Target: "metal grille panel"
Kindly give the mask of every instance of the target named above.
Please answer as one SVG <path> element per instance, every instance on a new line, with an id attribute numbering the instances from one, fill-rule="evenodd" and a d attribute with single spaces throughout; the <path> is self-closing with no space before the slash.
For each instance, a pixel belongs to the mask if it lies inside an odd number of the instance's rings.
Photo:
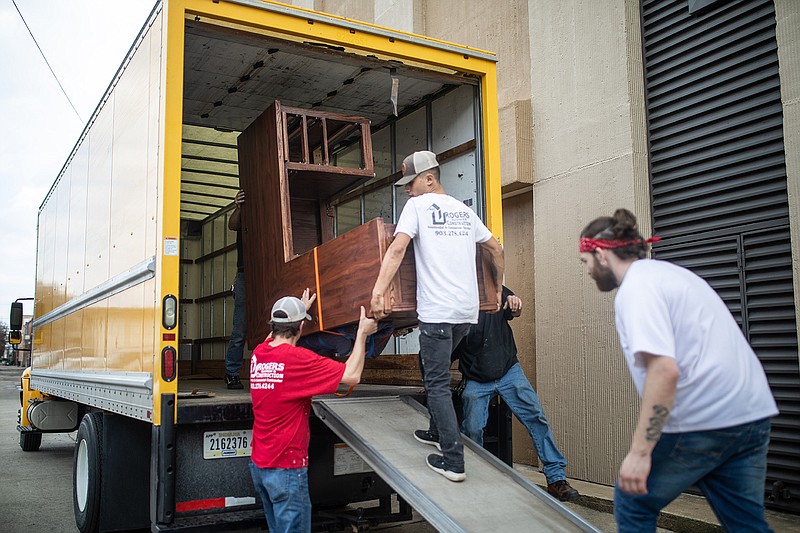
<path id="1" fill-rule="evenodd" d="M 769 506 L 800 512 L 800 373 L 792 278 L 782 114 L 773 0 L 710 1 L 707 9 L 691 15 L 686 0 L 643 0 L 642 19 L 654 230 L 666 240 L 654 249 L 657 257 L 689 268 L 708 281 L 726 303 L 762 362 L 781 413 L 774 420 L 769 454 L 766 493 Z"/>
<path id="2" fill-rule="evenodd" d="M 656 0 L 643 3 L 643 23 L 649 134 L 650 138 L 654 223 L 663 237 L 684 235 L 788 217 L 780 90 L 776 49 L 774 9 L 771 0 L 727 2 L 699 16 L 689 16 L 686 0 Z"/>

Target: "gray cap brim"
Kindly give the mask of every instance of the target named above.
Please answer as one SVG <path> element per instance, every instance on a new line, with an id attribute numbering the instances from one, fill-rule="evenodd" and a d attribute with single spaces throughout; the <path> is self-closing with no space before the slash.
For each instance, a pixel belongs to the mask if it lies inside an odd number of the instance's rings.
<path id="1" fill-rule="evenodd" d="M 414 175 L 410 175 L 401 177 L 398 181 L 396 181 L 394 185 L 397 187 L 403 186 L 409 183 L 415 179 L 417 175 L 415 173 Z"/>

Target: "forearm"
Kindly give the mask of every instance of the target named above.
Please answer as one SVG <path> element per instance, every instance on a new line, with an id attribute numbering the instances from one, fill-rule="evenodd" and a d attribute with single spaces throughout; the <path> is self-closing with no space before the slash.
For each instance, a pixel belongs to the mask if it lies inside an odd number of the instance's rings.
<path id="1" fill-rule="evenodd" d="M 640 456 L 649 456 L 659 439 L 670 415 L 675 396 L 678 378 L 678 369 L 674 359 L 667 357 L 648 356 L 650 359 L 647 366 L 647 373 L 645 381 L 639 418 L 631 443 L 630 453 Z"/>
<path id="2" fill-rule="evenodd" d="M 380 294 L 384 294 L 388 288 L 400 265 L 405 254 L 405 248 L 401 248 L 393 243 L 387 251 L 382 262 L 378 277 L 373 289 L 373 296 Z"/>
<path id="3" fill-rule="evenodd" d="M 353 349 L 345 364 L 345 371 L 343 376 L 341 382 L 347 385 L 355 385 L 359 383 L 365 362 L 366 339 L 367 335 L 359 330 L 356 337 Z"/>
<path id="4" fill-rule="evenodd" d="M 230 230 L 235 231 L 239 230 L 241 226 L 241 208 L 237 205 L 234 210 L 229 219 L 228 226 Z"/>
<path id="5" fill-rule="evenodd" d="M 502 288 L 504 272 L 504 250 L 498 241 L 492 238 L 480 245 L 484 250 L 490 254 L 490 262 L 489 260 L 490 271 L 496 287 L 497 307 L 496 311 L 488 311 L 491 313 L 498 311 L 503 307 Z"/>
<path id="6" fill-rule="evenodd" d="M 502 287 L 504 272 L 504 251 L 502 247 L 498 247 L 498 250 L 492 252 L 491 257 L 492 272 L 496 286 L 500 288 Z"/>

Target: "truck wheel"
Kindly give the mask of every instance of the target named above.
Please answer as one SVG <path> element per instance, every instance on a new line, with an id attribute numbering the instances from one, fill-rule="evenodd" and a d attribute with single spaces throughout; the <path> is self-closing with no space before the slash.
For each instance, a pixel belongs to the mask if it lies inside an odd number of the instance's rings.
<path id="1" fill-rule="evenodd" d="M 32 451 L 37 451 L 41 445 L 42 437 L 42 433 L 33 431 L 21 431 L 19 434 L 19 444 L 22 450 L 27 452 Z"/>
<path id="2" fill-rule="evenodd" d="M 103 438 L 103 417 L 101 413 L 88 413 L 83 417 L 78 430 L 74 454 L 73 467 L 73 503 L 76 525 L 81 533 L 94 533 L 98 531 L 98 522 L 100 506 Z"/>

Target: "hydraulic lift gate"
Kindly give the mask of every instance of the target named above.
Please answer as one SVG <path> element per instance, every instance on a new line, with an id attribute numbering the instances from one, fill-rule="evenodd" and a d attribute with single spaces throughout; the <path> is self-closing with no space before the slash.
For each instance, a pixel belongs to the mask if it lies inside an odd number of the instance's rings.
<path id="1" fill-rule="evenodd" d="M 414 430 L 428 427 L 427 412 L 423 406 L 411 398 L 398 396 L 316 399 L 313 404 L 316 415 L 326 424 L 439 532 L 532 531 L 553 532 L 598 531 L 586 521 L 469 439 L 464 437 L 467 480 L 459 483 L 450 482 L 425 465 L 425 457 L 437 449 L 415 441 L 412 436 Z"/>

